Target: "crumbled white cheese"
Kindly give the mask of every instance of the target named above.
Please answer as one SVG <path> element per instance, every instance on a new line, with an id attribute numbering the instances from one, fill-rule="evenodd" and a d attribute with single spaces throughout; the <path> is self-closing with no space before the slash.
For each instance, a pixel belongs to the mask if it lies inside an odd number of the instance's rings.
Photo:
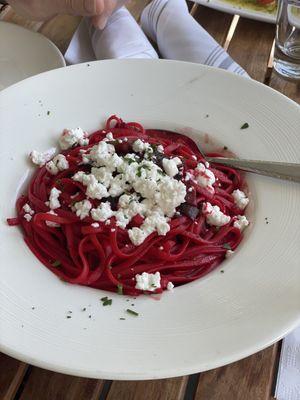
<path id="1" fill-rule="evenodd" d="M 249 200 L 244 192 L 238 189 L 237 189 L 232 192 L 232 195 L 234 199 L 234 201 L 238 208 L 243 210 L 244 209 L 245 209 L 249 202 Z"/>
<path id="2" fill-rule="evenodd" d="M 91 215 L 93 220 L 97 221 L 104 222 L 111 218 L 114 214 L 114 213 L 111 208 L 111 204 L 108 202 L 102 202 L 98 207 L 91 210 Z"/>
<path id="3" fill-rule="evenodd" d="M 161 282 L 160 284 L 161 277 L 159 271 L 154 274 L 143 272 L 141 275 L 138 274 L 135 276 L 136 282 L 135 288 L 141 290 L 146 291 L 150 291 L 152 292 L 161 287 Z"/>
<path id="4" fill-rule="evenodd" d="M 155 211 L 150 213 L 150 214 L 144 221 L 140 228 L 135 227 L 128 231 L 129 236 L 133 244 L 137 246 L 143 243 L 146 238 L 154 232 L 157 231 L 158 235 L 165 236 L 170 230 L 170 226 L 168 223 L 168 219 L 166 218 L 157 211 Z"/>
<path id="5" fill-rule="evenodd" d="M 63 154 L 59 154 L 52 159 L 54 160 L 49 161 L 46 165 L 46 167 L 47 171 L 51 173 L 52 175 L 56 175 L 59 172 L 65 170 L 69 168 L 69 164 L 67 159 L 66 158 Z"/>
<path id="6" fill-rule="evenodd" d="M 27 202 L 23 207 L 24 212 L 31 215 L 34 215 L 35 212 L 34 211 Z"/>
<path id="7" fill-rule="evenodd" d="M 57 223 L 52 221 L 48 221 L 46 220 L 45 222 L 48 227 L 52 227 L 55 228 L 60 227 L 60 224 Z M 47 214 L 53 215 L 57 216 L 57 215 L 53 210 L 49 210 L 51 211 L 47 212 Z"/>
<path id="8" fill-rule="evenodd" d="M 226 259 L 231 257 L 234 253 L 235 252 L 231 250 L 227 250 L 225 256 Z"/>
<path id="9" fill-rule="evenodd" d="M 25 216 L 24 217 L 27 222 L 30 222 L 32 219 L 32 215 L 31 215 L 27 213 L 23 215 Z"/>
<path id="10" fill-rule="evenodd" d="M 45 165 L 47 162 L 51 160 L 54 155 L 56 151 L 56 148 L 51 148 L 44 152 L 39 152 L 35 150 L 33 150 L 30 154 L 30 158 L 33 163 L 41 167 Z"/>
<path id="11" fill-rule="evenodd" d="M 94 228 L 99 228 L 100 226 L 100 224 L 98 223 L 93 223 L 90 225 Z"/>
<path id="12" fill-rule="evenodd" d="M 89 216 L 89 213 L 92 207 L 92 205 L 90 201 L 86 199 L 84 201 L 78 202 L 74 204 L 74 210 L 76 211 L 76 215 L 82 220 L 88 216 Z"/>
<path id="13" fill-rule="evenodd" d="M 182 166 L 182 161 L 179 157 L 176 157 L 172 158 L 172 161 L 175 162 L 176 166 Z"/>
<path id="14" fill-rule="evenodd" d="M 87 133 L 85 133 L 79 126 L 78 128 L 72 129 L 65 129 L 62 134 L 59 140 L 59 143 L 62 150 L 66 150 L 73 147 L 78 145 L 83 146 L 84 146 L 88 145 L 89 141 L 87 137 Z"/>
<path id="15" fill-rule="evenodd" d="M 161 153 L 164 153 L 164 147 L 162 145 L 158 145 L 157 147 L 157 151 Z"/>
<path id="16" fill-rule="evenodd" d="M 81 183 L 85 186 L 87 186 L 86 193 L 86 194 L 89 198 L 102 200 L 101 199 L 109 196 L 106 186 L 101 183 L 99 183 L 94 174 L 86 174 L 82 171 L 79 171 L 74 175 L 72 179 Z"/>
<path id="17" fill-rule="evenodd" d="M 213 206 L 208 202 L 203 204 L 203 213 L 206 217 L 206 221 L 209 225 L 218 226 L 223 226 L 229 223 L 231 218 L 223 213 L 218 206 Z"/>
<path id="18" fill-rule="evenodd" d="M 108 132 L 106 135 L 106 138 L 111 141 L 111 140 L 115 140 L 114 139 L 112 132 Z"/>
<path id="19" fill-rule="evenodd" d="M 195 177 L 196 181 L 201 187 L 208 188 L 212 190 L 213 190 L 213 185 L 216 181 L 214 173 L 206 167 L 203 163 L 199 163 L 196 168 L 195 171 Z"/>
<path id="20" fill-rule="evenodd" d="M 185 180 L 184 178 L 185 181 L 193 180 L 194 179 L 193 175 L 189 172 L 187 172 L 185 176 Z"/>
<path id="21" fill-rule="evenodd" d="M 163 166 L 163 167 L 165 171 L 168 176 L 173 177 L 178 174 L 179 171 L 178 170 L 176 162 L 175 163 L 174 159 L 170 159 L 164 158 L 162 162 Z"/>
<path id="22" fill-rule="evenodd" d="M 144 242 L 147 237 L 148 236 L 146 232 L 139 228 L 135 227 L 131 228 L 133 229 L 128 230 L 128 234 L 131 241 L 135 246 L 138 246 Z"/>
<path id="23" fill-rule="evenodd" d="M 146 143 L 139 139 L 138 139 L 133 143 L 132 147 L 134 152 L 140 153 L 144 152 L 149 149 L 150 145 L 149 143 Z"/>
<path id="24" fill-rule="evenodd" d="M 168 282 L 167 286 L 167 290 L 169 291 L 173 291 L 174 287 L 175 287 L 173 283 L 172 282 Z"/>
<path id="25" fill-rule="evenodd" d="M 249 225 L 249 221 L 247 219 L 244 215 L 242 217 L 240 214 L 234 222 L 233 226 L 241 230 L 242 231 Z"/>
<path id="26" fill-rule="evenodd" d="M 176 210 L 175 209 L 181 204 L 185 202 L 186 192 L 186 187 L 183 183 L 172 178 L 167 177 L 163 177 L 160 182 L 158 186 L 159 191 L 155 193 L 154 197 L 157 204 L 164 214 L 165 214 L 169 217 L 173 216 Z"/>
<path id="27" fill-rule="evenodd" d="M 51 190 L 49 198 L 49 208 L 53 210 L 61 207 L 61 205 L 58 199 L 59 199 L 59 197 L 62 192 L 54 187 Z"/>

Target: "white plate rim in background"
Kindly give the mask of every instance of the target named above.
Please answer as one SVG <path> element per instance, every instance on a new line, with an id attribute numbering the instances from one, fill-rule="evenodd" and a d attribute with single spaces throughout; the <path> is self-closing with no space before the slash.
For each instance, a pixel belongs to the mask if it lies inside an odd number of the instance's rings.
<path id="1" fill-rule="evenodd" d="M 30 30 L 18 25 L 4 21 L 0 21 L 0 90 L 24 79 L 40 73 L 65 66 L 66 64 L 63 56 L 57 47 L 51 41 L 41 34 Z"/>

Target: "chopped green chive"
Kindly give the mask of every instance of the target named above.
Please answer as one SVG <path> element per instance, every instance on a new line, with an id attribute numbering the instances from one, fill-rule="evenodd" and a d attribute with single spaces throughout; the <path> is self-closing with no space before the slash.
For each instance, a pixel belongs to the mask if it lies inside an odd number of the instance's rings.
<path id="1" fill-rule="evenodd" d="M 228 250 L 232 250 L 232 249 L 229 243 L 225 243 L 223 246 L 224 249 Z"/>
<path id="2" fill-rule="evenodd" d="M 53 262 L 52 265 L 53 267 L 57 267 L 61 266 L 61 262 L 58 260 L 57 260 Z"/>
<path id="3" fill-rule="evenodd" d="M 118 284 L 117 287 L 117 292 L 119 295 L 123 295 L 123 285 L 122 284 Z"/>
<path id="4" fill-rule="evenodd" d="M 107 306 L 112 304 L 112 299 L 107 299 L 109 300 L 103 301 L 103 305 L 102 303 L 103 306 Z"/>
<path id="5" fill-rule="evenodd" d="M 249 128 L 249 124 L 247 122 L 243 124 L 240 129 L 245 129 Z"/>
<path id="6" fill-rule="evenodd" d="M 121 318 L 118 319 L 122 320 L 127 320 L 125 318 L 121 317 Z"/>
<path id="7" fill-rule="evenodd" d="M 50 111 L 47 111 L 47 115 L 49 116 L 50 115 Z"/>
<path id="8" fill-rule="evenodd" d="M 101 298 L 102 303 L 103 302 L 108 300 L 108 299 L 107 295 L 106 297 Z"/>
<path id="9" fill-rule="evenodd" d="M 126 312 L 131 315 L 135 316 L 139 316 L 139 313 L 136 312 L 130 309 L 127 309 Z"/>

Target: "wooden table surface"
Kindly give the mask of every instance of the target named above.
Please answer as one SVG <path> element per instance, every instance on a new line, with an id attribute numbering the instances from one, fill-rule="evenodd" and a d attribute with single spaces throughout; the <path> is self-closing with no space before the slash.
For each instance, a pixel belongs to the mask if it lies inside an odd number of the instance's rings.
<path id="1" fill-rule="evenodd" d="M 273 399 L 274 390 L 281 344 L 276 344 L 248 358 L 221 368 L 190 376 L 170 379 L 151 381 L 106 381 L 73 377 L 44 370 L 18 361 L 0 353 L 0 400 L 163 400 L 268 400 Z M 300 104 L 300 84 L 284 80 L 275 73 L 272 68 L 272 53 L 275 31 L 274 25 L 255 21 L 226 14 L 188 2 L 192 15 L 206 29 L 253 78 L 281 92 Z M 0 15 L 0 20 L 9 21 L 42 33 L 54 42 L 63 53 L 66 49 L 73 34 L 81 18 L 66 16 L 58 16 L 49 21 L 44 23 L 28 21 L 17 15 L 8 6 Z M 128 7 L 137 20 L 141 12 L 148 0 L 131 1 Z"/>

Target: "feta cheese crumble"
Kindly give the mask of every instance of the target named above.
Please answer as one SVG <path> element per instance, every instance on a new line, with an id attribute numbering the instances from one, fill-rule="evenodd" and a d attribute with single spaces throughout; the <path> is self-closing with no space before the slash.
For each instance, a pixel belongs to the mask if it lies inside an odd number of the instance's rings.
<path id="1" fill-rule="evenodd" d="M 39 152 L 35 150 L 33 150 L 30 154 L 30 158 L 32 162 L 40 167 L 44 166 L 47 162 L 51 160 L 54 155 L 56 151 L 56 148 L 51 148 L 44 152 Z"/>
<path id="2" fill-rule="evenodd" d="M 57 223 L 52 221 L 45 221 L 45 222 L 48 227 L 52 227 L 55 228 L 60 227 L 60 224 Z M 57 216 L 57 215 L 53 210 L 49 210 L 51 211 L 47 212 L 47 214 L 53 215 Z"/>
<path id="3" fill-rule="evenodd" d="M 195 171 L 195 179 L 199 186 L 213 190 L 213 185 L 216 181 L 214 173 L 206 167 L 203 163 L 199 163 L 196 168 Z"/>
<path id="4" fill-rule="evenodd" d="M 177 166 L 176 161 L 173 160 L 175 159 L 170 159 L 164 158 L 162 162 L 163 166 L 163 167 L 165 171 L 168 176 L 173 177 L 179 173 Z"/>
<path id="5" fill-rule="evenodd" d="M 249 200 L 244 192 L 238 189 L 237 189 L 232 192 L 232 195 L 234 199 L 234 201 L 238 208 L 243 210 L 244 209 L 246 208 L 249 202 Z"/>
<path id="6" fill-rule="evenodd" d="M 208 202 L 203 204 L 203 213 L 206 217 L 206 222 L 210 225 L 215 226 L 219 226 L 217 227 L 223 226 L 229 223 L 231 218 L 223 213 L 218 206 L 213 206 Z"/>
<path id="7" fill-rule="evenodd" d="M 51 161 L 47 162 L 46 167 L 47 171 L 51 173 L 52 175 L 56 175 L 59 173 L 57 172 L 63 171 L 69 168 L 69 163 L 64 155 L 60 154 L 56 156 Z"/>
<path id="8" fill-rule="evenodd" d="M 240 216 L 240 214 L 234 222 L 233 226 L 239 229 L 240 229 L 241 233 L 249 224 L 249 222 L 245 216 Z"/>
<path id="9" fill-rule="evenodd" d="M 150 148 L 150 144 L 148 143 L 146 143 L 139 139 L 138 139 L 133 143 L 132 147 L 134 152 L 141 153 L 146 151 Z"/>
<path id="10" fill-rule="evenodd" d="M 87 133 L 85 133 L 79 126 L 78 128 L 72 129 L 65 129 L 62 134 L 59 140 L 59 143 L 62 150 L 66 150 L 73 147 L 77 145 L 84 146 L 88 145 L 89 141 L 87 137 Z"/>
<path id="11" fill-rule="evenodd" d="M 174 285 L 172 282 L 168 282 L 167 286 L 167 290 L 169 291 L 173 291 L 175 286 Z"/>
<path id="12" fill-rule="evenodd" d="M 49 198 L 49 208 L 53 210 L 61 207 L 61 205 L 58 199 L 59 199 L 59 197 L 62 192 L 54 187 L 51 190 Z"/>
<path id="13" fill-rule="evenodd" d="M 34 211 L 27 202 L 26 204 L 24 204 L 23 208 L 24 212 L 32 216 L 32 214 L 33 216 L 35 212 Z"/>
<path id="14" fill-rule="evenodd" d="M 140 276 L 138 273 L 135 277 L 136 281 L 136 284 L 135 288 L 144 291 L 150 291 L 152 292 L 161 287 L 161 282 L 160 284 L 161 277 L 159 271 L 154 274 L 143 272 Z"/>
<path id="15" fill-rule="evenodd" d="M 77 216 L 82 220 L 88 216 L 92 207 L 92 205 L 90 201 L 88 200 L 83 200 L 83 201 L 75 203 L 74 205 L 74 209 L 76 213 Z"/>
<path id="16" fill-rule="evenodd" d="M 28 222 L 30 222 L 32 219 L 32 215 L 31 215 L 27 213 L 25 214 L 24 215 L 24 219 Z"/>

